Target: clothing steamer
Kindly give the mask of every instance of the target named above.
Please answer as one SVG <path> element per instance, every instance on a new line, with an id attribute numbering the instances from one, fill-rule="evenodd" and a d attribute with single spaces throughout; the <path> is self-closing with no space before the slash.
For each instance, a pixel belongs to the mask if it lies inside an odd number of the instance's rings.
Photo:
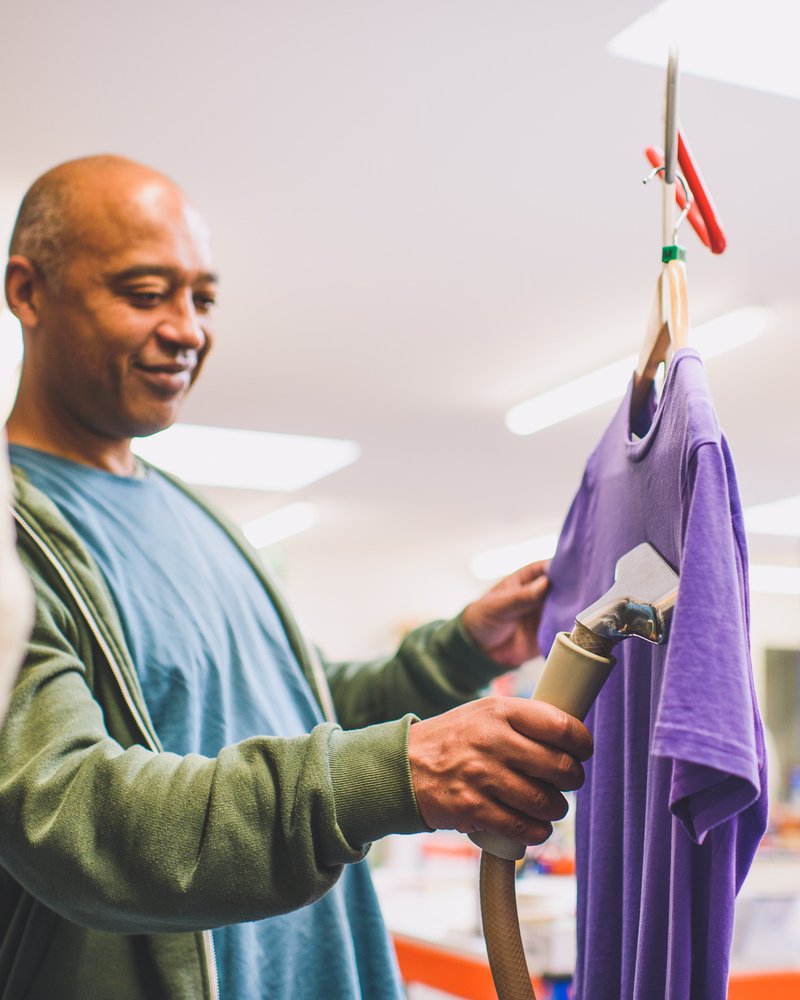
<path id="1" fill-rule="evenodd" d="M 597 601 L 578 615 L 572 632 L 557 635 L 532 698 L 548 702 L 583 721 L 616 663 L 611 651 L 621 641 L 634 636 L 651 643 L 664 644 L 678 591 L 679 577 L 652 546 L 645 542 L 618 559 L 613 587 Z M 725 249 L 725 237 L 677 123 L 677 49 L 672 47 L 669 54 L 666 94 L 664 154 L 651 147 L 645 152 L 654 169 L 645 182 L 663 172 L 663 204 L 662 267 L 640 357 L 635 371 L 631 408 L 632 419 L 642 411 L 662 364 L 666 367 L 675 351 L 689 342 L 684 249 L 675 242 L 678 228 L 687 216 L 704 244 L 717 254 Z M 516 862 L 525 855 L 525 846 L 487 831 L 469 835 L 482 850 L 480 874 L 481 912 L 489 962 L 499 1000 L 536 1000 L 522 944 L 515 894 Z M 676 171 L 676 159 L 691 182 L 692 189 Z M 675 200 L 683 210 L 673 225 Z M 676 189 L 676 177 L 683 189 Z"/>
<path id="2" fill-rule="evenodd" d="M 678 576 L 649 543 L 643 543 L 622 557 L 617 564 L 615 583 L 605 595 L 578 615 L 572 633 L 561 632 L 556 638 L 532 698 L 552 704 L 583 721 L 616 663 L 611 651 L 621 641 L 634 636 L 659 645 L 665 641 L 678 590 Z M 525 855 L 525 846 L 488 831 L 469 835 L 482 849 L 480 876 L 481 913 L 489 961 L 499 1000 L 535 1000 L 522 943 L 515 897 L 515 863 Z"/>

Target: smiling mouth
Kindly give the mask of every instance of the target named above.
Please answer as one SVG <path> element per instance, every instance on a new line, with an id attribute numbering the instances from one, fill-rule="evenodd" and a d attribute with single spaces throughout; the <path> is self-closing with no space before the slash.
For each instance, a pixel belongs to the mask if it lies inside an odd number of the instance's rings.
<path id="1" fill-rule="evenodd" d="M 194 368 L 189 366 L 173 364 L 157 365 L 148 365 L 136 364 L 135 369 L 141 374 L 148 385 L 160 394 L 169 396 L 185 391 L 191 384 Z"/>

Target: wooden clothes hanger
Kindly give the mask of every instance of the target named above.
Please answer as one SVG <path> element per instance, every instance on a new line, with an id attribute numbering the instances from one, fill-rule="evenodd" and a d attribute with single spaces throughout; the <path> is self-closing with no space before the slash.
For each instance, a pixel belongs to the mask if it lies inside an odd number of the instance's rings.
<path id="1" fill-rule="evenodd" d="M 674 352 L 689 344 L 688 303 L 686 281 L 686 270 L 684 260 L 675 258 L 667 261 L 659 275 L 643 344 L 635 371 L 634 396 L 632 403 L 632 413 L 638 413 L 656 379 L 661 365 L 668 365 Z"/>

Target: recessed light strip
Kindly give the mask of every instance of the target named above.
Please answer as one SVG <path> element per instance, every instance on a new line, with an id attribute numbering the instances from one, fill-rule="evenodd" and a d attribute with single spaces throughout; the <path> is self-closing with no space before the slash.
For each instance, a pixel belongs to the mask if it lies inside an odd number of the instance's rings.
<path id="1" fill-rule="evenodd" d="M 800 596 L 800 567 L 776 565 L 752 565 L 749 570 L 750 584 L 750 589 L 754 592 L 793 596 Z"/>
<path id="2" fill-rule="evenodd" d="M 800 496 L 792 496 L 775 501 L 752 506 L 744 509 L 745 528 L 748 533 L 789 537 L 800 537 Z"/>
<path id="3" fill-rule="evenodd" d="M 558 538 L 558 534 L 548 534 L 480 553 L 473 558 L 470 568 L 473 577 L 483 580 L 497 579 L 514 571 L 529 562 L 550 559 L 555 554 Z M 800 538 L 800 495 L 745 508 L 743 512 L 747 533 Z M 750 569 L 751 590 L 777 593 L 800 594 L 800 568 L 768 565 L 752 565 Z"/>
<path id="4" fill-rule="evenodd" d="M 290 492 L 300 489 L 352 463 L 359 457 L 360 448 L 355 442 L 347 440 L 183 424 L 176 425 L 151 437 L 137 439 L 133 448 L 141 457 L 195 484 L 267 491 Z"/>
<path id="5" fill-rule="evenodd" d="M 472 576 L 480 580 L 496 580 L 511 573 L 527 563 L 551 558 L 556 553 L 557 535 L 548 535 L 484 552 L 474 557 L 470 567 Z M 749 583 L 751 592 L 795 596 L 800 596 L 800 567 L 763 564 L 756 564 L 749 567 Z"/>
<path id="6" fill-rule="evenodd" d="M 529 563 L 549 559 L 554 555 L 558 539 L 558 534 L 548 534 L 480 553 L 473 558 L 470 565 L 471 574 L 479 580 L 491 580 L 500 578 Z"/>
<path id="7" fill-rule="evenodd" d="M 602 404 L 622 397 L 638 360 L 637 356 L 632 355 L 570 381 L 514 406 L 506 414 L 505 423 L 511 432 L 518 435 L 528 435 L 549 427 Z M 772 319 L 772 310 L 765 307 L 752 306 L 738 309 L 699 326 L 691 333 L 691 344 L 706 360 L 753 340 L 765 332 Z"/>
<path id="8" fill-rule="evenodd" d="M 243 526 L 242 530 L 251 545 L 260 550 L 312 527 L 318 519 L 316 510 L 312 504 L 307 502 L 296 502 L 280 508 L 249 522 Z"/>
<path id="9" fill-rule="evenodd" d="M 0 370 L 5 378 L 7 373 L 10 375 L 22 360 L 23 352 L 22 332 L 19 322 L 11 311 L 0 306 Z"/>
<path id="10" fill-rule="evenodd" d="M 609 42 L 608 49 L 612 55 L 660 67 L 666 66 L 668 43 L 673 39 L 679 42 L 681 72 L 794 98 L 800 98 L 800 65 L 796 57 L 796 40 L 800 31 L 800 11 L 797 4 L 788 0 L 759 0 L 757 5 L 745 0 L 667 0 L 638 18 Z"/>

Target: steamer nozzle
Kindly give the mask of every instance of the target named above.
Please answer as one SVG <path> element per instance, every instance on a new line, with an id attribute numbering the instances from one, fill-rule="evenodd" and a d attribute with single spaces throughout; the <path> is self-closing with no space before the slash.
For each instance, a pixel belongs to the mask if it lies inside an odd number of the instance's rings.
<path id="1" fill-rule="evenodd" d="M 665 643 L 669 623 L 677 598 L 679 577 L 651 544 L 642 543 L 621 557 L 615 568 L 615 582 L 605 595 L 577 615 L 573 633 L 562 632 L 557 634 L 532 698 L 557 706 L 583 722 L 616 662 L 611 652 L 615 644 L 634 635 L 655 644 Z M 525 846 L 488 831 L 470 834 L 471 839 L 485 851 L 505 860 L 518 860 L 524 856 Z"/>
<path id="2" fill-rule="evenodd" d="M 608 652 L 617 642 L 632 636 L 637 636 L 651 643 L 660 644 L 665 641 L 670 618 L 677 598 L 679 577 L 651 544 L 644 542 L 620 557 L 615 569 L 615 582 L 606 594 L 576 616 L 576 628 L 570 637 L 585 649 L 587 644 L 580 641 L 584 630 L 591 632 L 603 649 L 591 647 L 594 652 Z"/>

